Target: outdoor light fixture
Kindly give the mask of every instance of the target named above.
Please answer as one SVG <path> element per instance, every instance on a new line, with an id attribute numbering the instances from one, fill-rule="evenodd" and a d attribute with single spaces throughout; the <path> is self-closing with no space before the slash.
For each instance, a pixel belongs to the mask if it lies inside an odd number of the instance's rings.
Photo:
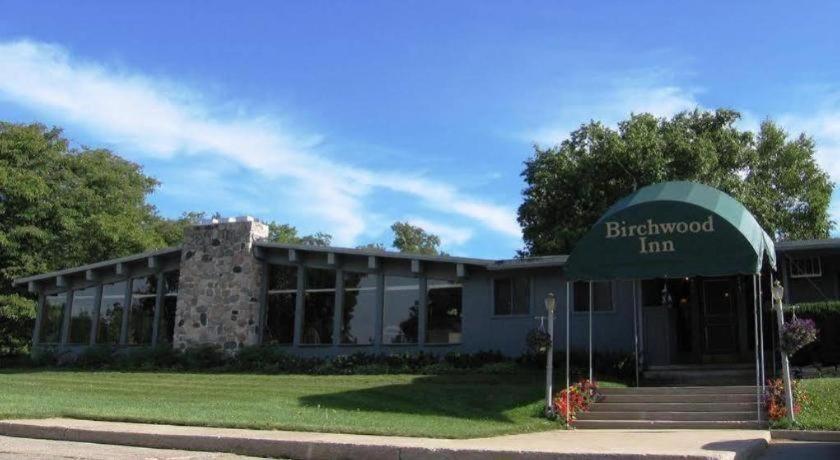
<path id="1" fill-rule="evenodd" d="M 771 289 L 772 296 L 773 302 L 781 302 L 783 298 L 784 292 L 784 288 L 777 279 Z"/>
<path id="2" fill-rule="evenodd" d="M 547 349 L 546 376 L 546 391 L 545 410 L 546 416 L 551 417 L 554 415 L 552 396 L 553 372 L 554 327 L 554 314 L 556 306 L 556 299 L 554 293 L 548 293 L 544 300 L 544 304 L 547 312 L 548 328 L 548 332 L 550 340 L 550 344 Z"/>

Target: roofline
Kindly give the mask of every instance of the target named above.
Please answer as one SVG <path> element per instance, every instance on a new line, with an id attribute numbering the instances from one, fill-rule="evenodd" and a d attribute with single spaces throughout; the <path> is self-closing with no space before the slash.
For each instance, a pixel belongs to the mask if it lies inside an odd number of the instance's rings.
<path id="1" fill-rule="evenodd" d="M 779 241 L 775 243 L 775 247 L 779 252 L 783 252 L 801 250 L 828 249 L 840 249 L 840 238 L 828 238 L 826 239 L 798 240 Z"/>
<path id="2" fill-rule="evenodd" d="M 67 275 L 93 269 L 97 269 L 120 263 L 131 262 L 150 257 L 172 254 L 182 251 L 179 245 L 178 247 L 169 247 L 145 252 L 99 262 L 36 275 L 14 279 L 12 283 L 13 286 L 24 284 L 31 282 L 44 280 L 59 276 Z"/>
<path id="3" fill-rule="evenodd" d="M 410 260 L 417 260 L 429 262 L 454 263 L 466 264 L 478 266 L 486 266 L 495 262 L 494 260 L 441 255 L 428 255 L 412 253 L 407 253 L 374 249 L 360 249 L 329 246 L 321 246 L 301 244 L 296 244 L 278 243 L 263 241 L 257 241 L 254 246 L 266 248 L 283 249 L 288 249 L 311 252 L 330 253 L 363 256 L 371 256 Z"/>

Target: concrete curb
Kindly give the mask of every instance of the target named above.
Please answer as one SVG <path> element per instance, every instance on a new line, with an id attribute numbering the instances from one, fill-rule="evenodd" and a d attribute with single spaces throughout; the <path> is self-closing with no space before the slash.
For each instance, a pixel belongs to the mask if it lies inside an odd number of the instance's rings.
<path id="1" fill-rule="evenodd" d="M 779 439 L 800 441 L 823 442 L 833 442 L 840 443 L 840 431 L 816 431 L 794 430 L 771 430 L 771 439 Z"/>
<path id="2" fill-rule="evenodd" d="M 314 460 L 319 459 L 351 460 L 356 459 L 387 460 L 497 460 L 552 460 L 605 458 L 612 460 L 637 459 L 747 459 L 757 457 L 768 445 L 767 439 L 753 439 L 742 443 L 736 448 L 725 447 L 724 451 L 692 452 L 620 452 L 607 450 L 599 452 L 561 451 L 554 449 L 540 449 L 522 442 L 522 450 L 486 445 L 468 440 L 422 439 L 408 440 L 395 438 L 393 443 L 371 440 L 368 436 L 328 435 L 301 433 L 298 439 L 272 439 L 259 433 L 250 437 L 246 434 L 218 432 L 222 434 L 165 433 L 165 428 L 141 430 L 120 427 L 99 429 L 57 422 L 50 424 L 33 421 L 8 421 L 0 421 L 0 435 L 19 437 L 81 442 L 164 449 L 222 452 L 251 456 Z"/>

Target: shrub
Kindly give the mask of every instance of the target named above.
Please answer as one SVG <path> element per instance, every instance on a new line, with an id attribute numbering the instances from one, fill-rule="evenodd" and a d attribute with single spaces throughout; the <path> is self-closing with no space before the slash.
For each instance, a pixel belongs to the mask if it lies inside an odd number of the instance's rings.
<path id="1" fill-rule="evenodd" d="M 50 347 L 36 347 L 31 354 L 31 361 L 34 366 L 39 367 L 55 366 L 58 362 L 58 356 L 56 350 Z"/>
<path id="2" fill-rule="evenodd" d="M 181 362 L 185 369 L 194 370 L 216 369 L 221 367 L 226 364 L 227 359 L 221 347 L 213 344 L 204 344 L 188 348 L 181 355 Z"/>
<path id="3" fill-rule="evenodd" d="M 114 359 L 112 347 L 108 345 L 98 345 L 85 348 L 81 353 L 77 361 L 77 365 L 86 369 L 97 369 L 102 368 L 112 363 Z"/>
<path id="4" fill-rule="evenodd" d="M 764 397 L 764 403 L 768 416 L 771 421 L 779 421 L 787 417 L 787 411 L 786 398 L 783 379 L 768 379 Z M 801 387 L 798 380 L 792 380 L 792 389 L 794 402 L 793 407 L 794 414 L 799 414 L 803 405 L 807 405 L 808 401 L 807 393 Z"/>
<path id="5" fill-rule="evenodd" d="M 481 351 L 471 354 L 453 352 L 447 353 L 444 358 L 444 361 L 454 367 L 463 369 L 470 368 L 475 368 L 483 366 L 487 364 L 491 364 L 500 362 L 506 359 L 504 355 L 497 351 Z"/>
<path id="6" fill-rule="evenodd" d="M 553 405 L 553 413 L 564 421 L 574 422 L 578 413 L 584 411 L 588 410 L 592 402 L 596 401 L 600 396 L 596 382 L 584 379 L 579 382 L 561 391 L 558 396 L 554 398 Z"/>

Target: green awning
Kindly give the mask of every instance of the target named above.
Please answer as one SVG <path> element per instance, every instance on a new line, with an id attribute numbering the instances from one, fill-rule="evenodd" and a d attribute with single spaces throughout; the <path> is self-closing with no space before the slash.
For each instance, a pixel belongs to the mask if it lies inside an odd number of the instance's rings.
<path id="1" fill-rule="evenodd" d="M 699 183 L 679 181 L 654 184 L 640 189 L 616 202 L 595 224 L 576 245 L 565 267 L 566 278 L 572 280 L 641 279 L 695 276 L 716 276 L 759 273 L 765 260 L 775 269 L 775 252 L 772 239 L 760 226 L 754 217 L 742 204 L 726 193 Z"/>

